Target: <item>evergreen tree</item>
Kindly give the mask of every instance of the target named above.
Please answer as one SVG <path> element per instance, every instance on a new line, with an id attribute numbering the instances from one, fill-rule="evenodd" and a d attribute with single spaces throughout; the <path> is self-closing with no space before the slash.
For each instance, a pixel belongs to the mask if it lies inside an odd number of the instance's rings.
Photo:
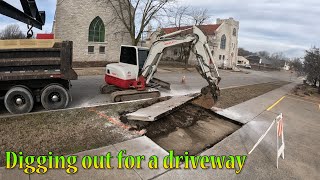
<path id="1" fill-rule="evenodd" d="M 309 50 L 306 51 L 305 59 L 304 64 L 304 70 L 307 76 L 307 80 L 313 84 L 316 88 L 317 83 L 319 82 L 320 85 L 320 49 L 315 47 L 314 47 Z M 318 91 L 320 94 L 320 86 L 319 84 Z"/>

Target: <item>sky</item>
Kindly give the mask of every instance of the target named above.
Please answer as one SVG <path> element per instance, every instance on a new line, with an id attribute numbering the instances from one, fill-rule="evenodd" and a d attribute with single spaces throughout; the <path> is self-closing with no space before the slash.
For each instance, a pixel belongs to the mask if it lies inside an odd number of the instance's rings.
<path id="1" fill-rule="evenodd" d="M 181 4 L 190 6 L 192 8 L 208 8 L 208 13 L 211 17 L 211 23 L 215 23 L 215 18 L 227 18 L 232 17 L 240 22 L 239 39 L 239 46 L 254 52 L 266 50 L 272 53 L 278 52 L 282 52 L 289 57 L 303 57 L 305 49 L 309 49 L 313 46 L 320 46 L 320 19 L 320 0 L 232 0 L 178 0 Z M 35 30 L 35 32 L 51 32 L 55 9 L 56 0 L 37 0 L 38 9 L 46 11 L 47 18 L 43 31 Z M 26 25 L 6 17 L 0 15 L 0 32 L 7 24 L 19 24 L 22 30 L 26 32 Z M 21 9 L 20 0 L 4 0 L 7 2 Z"/>

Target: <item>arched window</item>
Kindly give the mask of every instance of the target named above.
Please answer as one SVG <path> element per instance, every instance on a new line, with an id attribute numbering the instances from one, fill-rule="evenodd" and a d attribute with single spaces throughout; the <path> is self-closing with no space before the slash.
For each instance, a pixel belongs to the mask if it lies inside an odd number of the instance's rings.
<path id="1" fill-rule="evenodd" d="M 221 38 L 220 49 L 226 49 L 226 37 L 224 34 Z"/>
<path id="2" fill-rule="evenodd" d="M 91 42 L 104 42 L 105 40 L 105 27 L 103 22 L 101 18 L 97 16 L 91 23 L 89 28 L 89 32 L 88 41 Z"/>
<path id="3" fill-rule="evenodd" d="M 233 36 L 236 36 L 237 34 L 236 28 L 234 28 L 233 31 Z"/>

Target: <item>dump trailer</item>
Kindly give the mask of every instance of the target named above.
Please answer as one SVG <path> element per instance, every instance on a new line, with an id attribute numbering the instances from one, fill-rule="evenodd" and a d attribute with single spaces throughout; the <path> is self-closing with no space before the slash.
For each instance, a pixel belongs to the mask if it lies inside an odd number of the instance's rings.
<path id="1" fill-rule="evenodd" d="M 76 80 L 78 77 L 76 73 L 72 68 L 72 61 L 73 43 L 70 41 L 46 40 L 31 39 L 27 40 L 0 40 L 0 95 L 4 100 L 5 107 L 11 114 L 20 114 L 30 112 L 36 102 L 40 102 L 45 109 L 49 110 L 62 109 L 67 107 L 72 98 L 69 92 L 71 85 L 70 80 Z"/>

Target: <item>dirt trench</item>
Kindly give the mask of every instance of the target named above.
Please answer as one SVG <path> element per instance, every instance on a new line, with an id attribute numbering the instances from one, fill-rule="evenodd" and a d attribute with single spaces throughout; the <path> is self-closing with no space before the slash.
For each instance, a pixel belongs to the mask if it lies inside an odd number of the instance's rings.
<path id="1" fill-rule="evenodd" d="M 185 105 L 178 110 L 154 122 L 148 123 L 142 122 L 144 123 L 136 122 L 139 129 L 146 129 L 146 135 L 160 146 L 168 151 L 170 150 L 174 150 L 176 154 L 182 154 L 187 151 L 191 154 L 197 154 L 208 148 L 209 148 L 216 144 L 240 128 L 242 124 L 226 118 L 219 115 L 210 110 L 207 109 L 208 99 L 201 96 L 192 102 Z M 277 81 L 275 82 L 265 83 L 240 87 L 222 90 L 221 95 L 218 102 L 215 106 L 219 108 L 227 108 L 256 97 L 287 84 L 289 82 Z"/>

